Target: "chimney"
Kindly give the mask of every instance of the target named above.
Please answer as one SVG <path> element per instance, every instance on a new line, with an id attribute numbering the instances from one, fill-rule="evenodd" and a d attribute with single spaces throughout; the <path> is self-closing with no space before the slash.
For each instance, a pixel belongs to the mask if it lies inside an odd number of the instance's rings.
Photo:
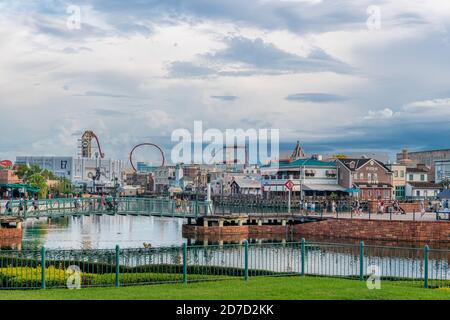
<path id="1" fill-rule="evenodd" d="M 404 148 L 402 151 L 402 158 L 403 160 L 408 159 L 408 149 Z"/>

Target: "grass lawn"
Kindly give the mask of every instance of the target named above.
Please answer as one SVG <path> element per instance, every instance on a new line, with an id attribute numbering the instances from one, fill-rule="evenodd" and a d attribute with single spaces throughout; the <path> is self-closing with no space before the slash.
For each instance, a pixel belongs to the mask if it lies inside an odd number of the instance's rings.
<path id="1" fill-rule="evenodd" d="M 295 277 L 273 278 L 252 278 L 247 282 L 240 280 L 231 280 L 184 284 L 169 284 L 113 288 L 85 288 L 78 290 L 59 289 L 33 290 L 0 291 L 0 299 L 125 299 L 145 300 L 150 299 L 194 299 L 198 300 L 221 299 L 361 299 L 450 299 L 450 289 L 425 289 L 405 283 L 383 281 L 380 290 L 368 290 L 363 281 L 328 278 L 306 277 Z"/>

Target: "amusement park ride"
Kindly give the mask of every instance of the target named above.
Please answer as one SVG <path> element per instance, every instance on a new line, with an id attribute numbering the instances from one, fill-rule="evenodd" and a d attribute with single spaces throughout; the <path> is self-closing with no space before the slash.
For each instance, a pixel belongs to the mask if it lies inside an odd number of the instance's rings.
<path id="1" fill-rule="evenodd" d="M 99 140 L 97 136 L 93 131 L 88 130 L 83 133 L 81 140 L 81 158 L 92 158 L 93 154 L 92 140 L 95 140 L 97 145 L 98 151 L 94 153 L 96 162 L 95 174 L 90 174 L 90 176 L 93 181 L 93 190 L 95 190 L 96 181 L 99 181 L 101 177 L 101 160 L 106 156 L 102 151 L 101 146 Z M 100 161 L 97 160 L 100 156 Z"/>
<path id="2" fill-rule="evenodd" d="M 95 185 L 100 181 L 101 177 L 105 173 L 102 173 L 102 168 L 101 161 L 105 158 L 105 154 L 102 150 L 99 138 L 93 131 L 87 129 L 82 135 L 81 139 L 79 140 L 80 144 L 80 156 L 83 158 L 94 159 L 92 158 L 96 158 L 95 173 L 89 173 L 89 177 L 93 180 L 93 190 L 95 190 Z M 161 157 L 161 166 L 165 166 L 165 157 L 164 152 L 161 147 L 153 143 L 145 142 L 135 145 L 129 153 L 129 158 L 130 164 L 134 171 L 137 172 L 136 166 L 133 161 L 133 155 L 136 150 L 142 147 L 151 147 L 156 149 L 160 153 Z M 116 189 L 118 188 L 117 181 L 119 177 L 115 177 L 115 181 Z M 93 141 L 97 144 L 93 146 Z"/>

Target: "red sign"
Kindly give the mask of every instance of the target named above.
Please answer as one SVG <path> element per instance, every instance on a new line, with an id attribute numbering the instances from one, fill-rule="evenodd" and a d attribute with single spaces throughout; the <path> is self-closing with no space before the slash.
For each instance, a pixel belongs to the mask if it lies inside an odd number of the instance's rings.
<path id="1" fill-rule="evenodd" d="M 287 189 L 292 190 L 294 186 L 294 184 L 291 180 L 287 180 L 289 181 L 286 181 L 285 186 Z"/>
<path id="2" fill-rule="evenodd" d="M 0 167 L 5 168 L 11 168 L 13 164 L 10 160 L 3 160 L 1 161 L 0 162 Z"/>

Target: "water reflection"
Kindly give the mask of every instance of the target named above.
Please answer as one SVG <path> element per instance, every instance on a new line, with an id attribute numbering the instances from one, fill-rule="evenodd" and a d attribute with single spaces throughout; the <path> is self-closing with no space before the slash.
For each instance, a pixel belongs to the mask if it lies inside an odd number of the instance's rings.
<path id="1" fill-rule="evenodd" d="M 149 243 L 154 247 L 167 246 L 180 246 L 184 241 L 191 245 L 210 245 L 237 244 L 247 240 L 251 243 L 272 243 L 299 242 L 303 236 L 290 234 L 273 235 L 250 234 L 249 238 L 245 235 L 199 236 L 195 238 L 182 236 L 182 229 L 183 219 L 137 216 L 123 216 L 96 215 L 92 216 L 69 217 L 53 219 L 44 218 L 36 219 L 28 219 L 24 224 L 23 243 L 4 244 L 0 241 L 0 246 L 5 249 L 10 248 L 20 248 L 31 249 L 45 246 L 49 249 L 63 248 L 68 249 L 99 249 L 114 248 L 117 243 L 123 248 L 136 248 L 143 247 L 144 242 Z M 379 245 L 384 246 L 422 248 L 427 242 L 404 242 L 369 240 L 365 240 L 365 245 Z M 306 237 L 307 242 L 336 243 L 359 244 L 359 239 L 349 239 L 322 237 L 313 237 Z M 449 249 L 449 243 L 427 243 L 432 248 Z"/>
<path id="2" fill-rule="evenodd" d="M 91 216 L 69 217 L 54 219 L 40 218 L 42 219 L 30 219 L 25 222 L 24 227 L 23 242 L 22 244 L 23 248 L 36 248 L 44 245 L 48 248 L 83 249 L 112 248 L 117 244 L 124 248 L 137 247 L 143 247 L 143 243 L 149 243 L 153 246 L 166 246 L 181 245 L 183 241 L 181 232 L 183 219 L 175 219 L 154 217 L 134 216 L 104 216 Z"/>

